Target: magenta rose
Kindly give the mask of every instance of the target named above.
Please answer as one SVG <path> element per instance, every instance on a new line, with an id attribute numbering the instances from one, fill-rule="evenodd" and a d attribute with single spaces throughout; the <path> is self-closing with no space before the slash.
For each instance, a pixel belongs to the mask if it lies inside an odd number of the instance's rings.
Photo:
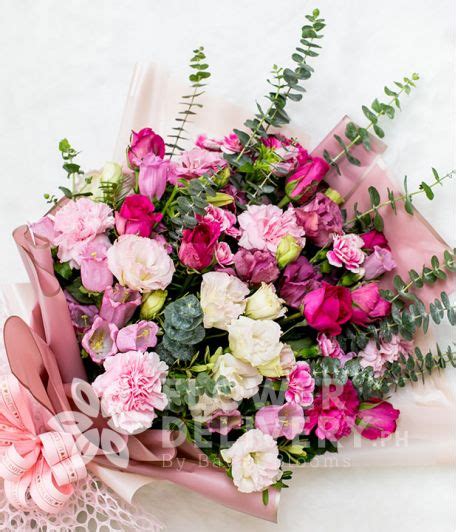
<path id="1" fill-rule="evenodd" d="M 252 284 L 259 284 L 262 282 L 268 283 L 273 282 L 279 277 L 280 271 L 277 265 L 277 261 L 273 254 L 266 250 L 249 250 L 241 248 L 237 252 L 233 258 L 236 272 L 240 279 L 248 282 Z"/>
<path id="2" fill-rule="evenodd" d="M 322 275 L 318 269 L 314 268 L 304 256 L 300 256 L 297 260 L 289 264 L 284 270 L 280 286 L 280 295 L 286 302 L 288 306 L 298 309 L 302 306 L 304 297 L 307 293 L 320 287 Z"/>
<path id="3" fill-rule="evenodd" d="M 343 229 L 343 221 L 341 211 L 337 204 L 324 194 L 318 192 L 312 200 L 307 204 L 296 209 L 295 212 L 298 224 L 302 226 L 305 230 L 306 238 L 308 238 L 316 245 L 320 247 L 324 246 L 328 241 L 332 233 L 341 233 Z"/>
<path id="4" fill-rule="evenodd" d="M 135 234 L 144 237 L 149 237 L 154 226 L 162 220 L 162 214 L 153 212 L 155 208 L 147 196 L 136 194 L 127 197 L 122 205 L 120 211 L 115 213 L 116 228 L 119 235 L 128 234 Z"/>
<path id="5" fill-rule="evenodd" d="M 131 167 L 134 168 L 138 168 L 145 157 L 152 153 L 162 158 L 165 156 L 165 144 L 163 138 L 155 133 L 151 128 L 144 128 L 137 132 L 132 131 L 130 145 L 127 152 L 128 159 Z"/>
<path id="6" fill-rule="evenodd" d="M 361 403 L 356 419 L 356 425 L 357 429 L 363 437 L 372 440 L 388 437 L 396 431 L 397 426 L 396 422 L 401 412 L 396 409 L 388 402 L 377 398 L 373 398 L 368 401 Z"/>
<path id="7" fill-rule="evenodd" d="M 364 242 L 363 248 L 367 250 L 373 250 L 375 246 L 382 248 L 390 249 L 388 243 L 387 239 L 383 233 L 376 230 L 372 230 L 368 232 L 360 235 Z"/>
<path id="8" fill-rule="evenodd" d="M 303 313 L 310 327 L 333 336 L 339 335 L 342 332 L 341 325 L 349 321 L 352 315 L 352 301 L 350 291 L 348 288 L 341 286 L 333 286 L 323 281 L 321 287 L 306 294 L 303 301 L 304 307 Z"/>
<path id="9" fill-rule="evenodd" d="M 184 229 L 183 236 L 180 248 L 178 254 L 180 261 L 187 267 L 200 271 L 209 266 L 212 262 L 219 237 L 221 233 L 220 225 L 215 222 L 204 222 L 199 222 L 195 229 Z"/>
<path id="10" fill-rule="evenodd" d="M 357 325 L 365 326 L 380 318 L 382 318 L 390 314 L 391 310 L 391 304 L 380 296 L 380 292 L 377 283 L 368 283 L 352 291 L 351 296 L 353 303 L 353 312 L 350 320 Z"/>
<path id="11" fill-rule="evenodd" d="M 291 199 L 300 203 L 306 202 L 309 198 L 313 196 L 316 191 L 319 182 L 322 181 L 329 169 L 329 165 L 323 158 L 315 157 L 298 168 L 296 172 L 295 172 L 287 178 L 285 188 L 286 195 Z"/>

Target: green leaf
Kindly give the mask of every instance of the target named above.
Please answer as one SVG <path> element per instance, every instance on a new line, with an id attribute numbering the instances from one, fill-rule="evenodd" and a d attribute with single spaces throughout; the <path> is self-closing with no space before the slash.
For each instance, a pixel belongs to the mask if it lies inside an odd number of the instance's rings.
<path id="1" fill-rule="evenodd" d="M 375 187 L 371 186 L 370 186 L 368 190 L 368 192 L 370 197 L 371 203 L 373 207 L 377 207 L 380 203 L 381 199 L 378 191 Z"/>
<path id="2" fill-rule="evenodd" d="M 72 269 L 69 263 L 70 262 L 54 262 L 54 268 L 55 272 L 63 278 L 67 280 L 71 279 L 72 273 Z"/>
<path id="3" fill-rule="evenodd" d="M 267 506 L 269 503 L 269 491 L 268 489 L 264 489 L 262 493 L 262 501 L 265 506 Z"/>
<path id="4" fill-rule="evenodd" d="M 429 185 L 423 181 L 420 185 L 420 189 L 422 189 L 425 193 L 426 197 L 430 200 L 433 200 L 434 198 L 434 193 Z"/>
<path id="5" fill-rule="evenodd" d="M 369 121 L 370 122 L 374 124 L 376 124 L 378 120 L 376 115 L 366 106 L 362 105 L 362 110 L 365 115 Z"/>

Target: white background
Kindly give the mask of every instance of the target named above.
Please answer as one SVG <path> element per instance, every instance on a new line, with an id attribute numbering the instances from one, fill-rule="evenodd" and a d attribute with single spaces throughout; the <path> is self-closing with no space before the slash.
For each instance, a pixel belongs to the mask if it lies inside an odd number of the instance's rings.
<path id="1" fill-rule="evenodd" d="M 177 77 L 185 77 L 191 49 L 203 43 L 214 75 L 210 82 L 211 94 L 248 109 L 266 90 L 265 79 L 273 63 L 286 66 L 307 12 L 318 6 L 328 23 L 321 56 L 315 63 L 316 73 L 302 102 L 290 106 L 294 121 L 310 135 L 310 149 L 346 114 L 362 122 L 361 105 L 382 94 L 383 86 L 416 70 L 422 76 L 417 90 L 404 101 L 403 113 L 385 127 L 389 148 L 384 158 L 398 180 L 407 173 L 412 187 L 428 176 L 433 165 L 443 173 L 455 167 L 455 84 L 456 2 L 452 0 L 333 0 L 297 1 L 245 0 L 216 1 L 166 0 L 99 1 L 0 0 L 0 153 L 2 170 L 0 200 L 0 283 L 24 281 L 26 277 L 9 235 L 15 226 L 38 218 L 47 207 L 41 195 L 65 184 L 56 145 L 64 135 L 80 150 L 83 169 L 98 167 L 112 156 L 134 62 L 153 61 L 166 67 Z M 454 532 L 456 525 L 454 498 L 456 494 L 454 469 L 429 467 L 369 470 L 355 469 L 306 470 L 298 475 L 292 490 L 284 493 L 278 527 L 208 505 L 196 495 L 187 496 L 179 507 L 177 502 L 184 492 L 166 487 L 166 498 L 155 493 L 154 504 L 161 500 L 157 511 L 173 531 L 186 530 L 253 531 L 274 530 L 326 532 L 349 531 Z M 439 191 L 433 203 L 418 197 L 416 204 L 431 223 L 451 245 L 456 245 L 454 221 L 455 189 L 454 183 Z"/>

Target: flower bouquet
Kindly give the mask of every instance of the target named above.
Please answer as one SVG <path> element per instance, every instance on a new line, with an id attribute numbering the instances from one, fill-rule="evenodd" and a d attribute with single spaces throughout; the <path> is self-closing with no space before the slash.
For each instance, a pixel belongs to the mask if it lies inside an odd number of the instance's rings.
<path id="1" fill-rule="evenodd" d="M 132 133 L 124 164 L 107 163 L 100 172 L 83 172 L 76 161 L 78 153 L 65 138 L 58 144 L 70 185 L 59 187 L 64 197 L 45 195 L 52 208 L 40 221 L 17 229 L 14 234 L 36 292 L 38 304 L 33 313 L 32 330 L 14 317 L 5 326 L 5 341 L 12 369 L 21 384 L 6 379 L 2 386 L 8 430 L 31 430 L 24 421 L 27 406 L 15 417 L 12 398 L 30 392 L 49 416 L 45 433 L 62 442 L 65 461 L 51 463 L 46 450 L 53 446 L 45 439 L 33 449 L 2 437 L 0 467 L 8 503 L 23 509 L 28 499 L 43 512 L 57 513 L 77 491 L 73 489 L 89 472 L 113 487 L 133 473 L 149 478 L 171 480 L 234 508 L 271 520 L 275 519 L 279 491 L 292 476 L 293 465 L 306 463 L 326 452 L 337 452 L 338 441 L 355 431 L 371 441 L 395 433 L 400 412 L 387 400 L 396 387 L 423 379 L 435 369 L 456 364 L 452 348 L 424 352 L 414 342 L 416 332 L 446 318 L 455 325 L 456 313 L 446 292 L 456 269 L 455 257 L 425 224 L 420 226 L 422 246 L 415 242 L 412 254 L 398 246 L 400 234 L 412 225 L 415 194 L 434 198 L 434 188 L 453 176 L 432 170 L 434 180 L 422 182 L 419 190 L 398 192 L 373 161 L 383 146 L 382 118 L 394 119 L 404 96 L 410 94 L 419 78 L 415 73 L 385 90 L 387 100 L 377 99 L 362 108 L 367 121 L 362 127 L 345 118 L 312 154 L 296 139 L 279 131 L 289 120 L 285 104 L 302 100 L 305 82 L 313 75 L 312 61 L 318 56 L 325 23 L 317 9 L 307 17 L 291 68 L 273 67 L 266 105 L 257 105 L 258 114 L 221 139 L 198 135 L 192 148 L 184 148 L 186 124 L 198 110 L 210 72 L 202 47 L 191 57 L 190 93 L 183 96 L 182 110 L 168 142 L 149 126 Z M 90 405 L 101 434 L 96 443 L 83 430 L 77 416 Z M 40 463 L 50 479 L 44 492 L 37 489 L 36 466 Z M 24 343 L 34 355 L 24 365 Z M 62 475 L 55 465 L 66 464 Z M 427 258 L 421 249 L 432 250 Z"/>

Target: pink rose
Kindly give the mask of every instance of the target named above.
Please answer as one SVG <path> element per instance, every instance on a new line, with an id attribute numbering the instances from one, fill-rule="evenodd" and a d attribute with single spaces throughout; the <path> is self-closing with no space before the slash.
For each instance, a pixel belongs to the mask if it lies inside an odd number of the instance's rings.
<path id="1" fill-rule="evenodd" d="M 96 317 L 89 331 L 86 332 L 82 340 L 82 346 L 95 363 L 100 363 L 108 357 L 115 355 L 118 351 L 116 343 L 118 328 L 113 323 L 109 323 L 100 317 Z"/>
<path id="2" fill-rule="evenodd" d="M 149 237 L 154 226 L 162 220 L 162 213 L 154 213 L 155 208 L 147 196 L 139 194 L 135 194 L 127 197 L 123 203 L 120 211 L 115 213 L 116 228 L 119 235 L 128 234 L 135 234 L 144 237 Z"/>
<path id="3" fill-rule="evenodd" d="M 114 225 L 114 219 L 112 215 L 112 211 L 106 204 L 93 201 L 85 197 L 69 201 L 55 214 L 54 227 L 57 235 L 53 242 L 54 246 L 58 246 L 58 257 L 61 262 L 69 261 L 71 268 L 78 268 L 80 265 L 80 257 L 83 250 L 87 245 L 91 241 L 98 235 L 104 233 Z"/>
<path id="4" fill-rule="evenodd" d="M 221 151 L 221 146 L 223 141 L 215 138 L 210 138 L 203 134 L 197 137 L 195 142 L 195 146 L 210 151 Z"/>
<path id="5" fill-rule="evenodd" d="M 304 203 L 314 195 L 317 189 L 319 182 L 323 180 L 329 169 L 329 165 L 325 160 L 318 157 L 316 157 L 306 162 L 301 166 L 290 176 L 286 179 L 285 190 L 287 196 L 291 199 L 300 203 Z"/>
<path id="6" fill-rule="evenodd" d="M 287 402 L 299 404 L 302 407 L 306 407 L 312 404 L 313 400 L 313 394 L 315 387 L 315 381 L 312 376 L 309 364 L 300 360 L 287 376 L 288 386 L 285 394 L 285 398 Z"/>
<path id="7" fill-rule="evenodd" d="M 234 256 L 229 246 L 226 242 L 219 242 L 216 247 L 215 255 L 217 262 L 221 266 L 226 266 L 230 265 L 234 263 Z"/>
<path id="8" fill-rule="evenodd" d="M 356 427 L 358 431 L 364 437 L 371 440 L 388 437 L 396 431 L 397 426 L 396 422 L 401 412 L 396 409 L 388 402 L 377 398 L 373 398 L 368 401 L 361 403 L 356 419 Z"/>
<path id="9" fill-rule="evenodd" d="M 364 264 L 365 273 L 364 278 L 367 280 L 375 279 L 387 272 L 391 271 L 397 267 L 391 253 L 388 249 L 380 247 L 376 245 L 372 254 L 366 257 Z"/>
<path id="10" fill-rule="evenodd" d="M 386 238 L 383 233 L 375 230 L 370 231 L 360 235 L 364 243 L 363 247 L 367 250 L 373 250 L 375 246 L 383 248 L 390 249 Z"/>
<path id="11" fill-rule="evenodd" d="M 106 235 L 98 235 L 95 239 L 89 242 L 83 249 L 80 256 L 81 280 L 82 284 L 87 290 L 95 292 L 101 292 L 107 287 L 112 285 L 113 281 L 113 276 L 108 267 L 107 258 L 107 251 L 111 246 L 109 239 Z"/>
<path id="12" fill-rule="evenodd" d="M 154 154 L 162 158 L 165 156 L 165 144 L 163 138 L 155 133 L 151 128 L 143 128 L 137 133 L 133 131 L 131 136 L 130 145 L 127 152 L 128 159 L 131 167 L 134 168 L 138 168 L 145 157 L 150 154 Z"/>
<path id="13" fill-rule="evenodd" d="M 122 328 L 117 335 L 116 342 L 118 350 L 122 352 L 133 351 L 139 351 L 143 352 L 150 348 L 155 347 L 157 343 L 157 333 L 159 329 L 157 325 L 153 322 L 143 320 Z"/>
<path id="14" fill-rule="evenodd" d="M 165 160 L 153 153 L 150 153 L 144 157 L 140 165 L 139 175 L 138 179 L 139 189 L 142 194 L 148 197 L 151 201 L 161 199 L 165 191 L 168 181 L 171 181 L 175 171 L 173 164 L 170 160 Z"/>
<path id="15" fill-rule="evenodd" d="M 368 283 L 352 291 L 351 296 L 353 303 L 353 311 L 351 319 L 352 322 L 358 325 L 364 326 L 390 314 L 391 310 L 391 303 L 382 298 L 377 283 Z"/>
<path id="16" fill-rule="evenodd" d="M 291 307 L 298 309 L 302 307 L 304 297 L 307 293 L 320 287 L 322 275 L 319 270 L 311 265 L 307 258 L 300 256 L 297 260 L 287 266 L 284 270 L 280 286 L 279 294 L 286 302 Z"/>
<path id="17" fill-rule="evenodd" d="M 219 409 L 211 414 L 209 419 L 207 422 L 207 428 L 210 433 L 217 433 L 226 436 L 231 430 L 235 429 L 240 428 L 242 424 L 242 420 L 241 413 L 237 409 L 226 411 Z"/>
<path id="18" fill-rule="evenodd" d="M 241 247 L 234 256 L 234 263 L 237 274 L 241 280 L 246 281 L 252 284 L 259 284 L 263 282 L 267 283 L 274 282 L 279 277 L 280 273 L 275 256 L 268 251 L 252 250 L 242 249 Z"/>
<path id="19" fill-rule="evenodd" d="M 336 336 L 342 332 L 341 325 L 349 321 L 352 315 L 352 301 L 350 291 L 348 288 L 341 286 L 333 286 L 323 281 L 321 287 L 306 294 L 303 301 L 304 307 L 304 315 L 310 327 L 333 336 Z"/>
<path id="20" fill-rule="evenodd" d="M 232 155 L 241 152 L 243 147 L 238 137 L 235 133 L 232 133 L 224 137 L 221 147 L 221 151 L 227 154 L 231 154 Z"/>
<path id="21" fill-rule="evenodd" d="M 119 328 L 123 327 L 131 318 L 136 309 L 141 305 L 141 294 L 137 291 L 131 290 L 118 284 L 113 287 L 108 287 L 104 292 L 100 310 L 100 316 L 105 320 L 116 325 Z"/>
<path id="22" fill-rule="evenodd" d="M 176 183 L 178 178 L 192 179 L 200 177 L 206 174 L 212 174 L 225 167 L 227 163 L 218 152 L 212 152 L 196 147 L 189 151 L 183 152 L 179 161 L 176 166 L 176 176 L 169 180 L 174 184 Z"/>
<path id="23" fill-rule="evenodd" d="M 178 255 L 181 262 L 188 267 L 200 271 L 207 267 L 212 263 L 218 239 L 220 235 L 220 227 L 218 223 L 214 222 L 201 222 L 193 229 L 184 229 L 183 236 Z"/>
<path id="24" fill-rule="evenodd" d="M 342 233 L 343 227 L 343 221 L 341 211 L 337 204 L 324 194 L 317 192 L 314 198 L 308 203 L 300 207 L 295 210 L 298 224 L 304 228 L 306 236 L 317 246 L 322 247 L 327 243 L 332 233 Z"/>
<path id="25" fill-rule="evenodd" d="M 115 356 L 105 360 L 104 365 L 105 373 L 97 377 L 92 385 L 96 393 L 101 399 L 102 411 L 105 417 L 110 417 L 113 424 L 117 430 L 130 434 L 138 433 L 150 428 L 157 415 L 156 410 L 163 411 L 169 401 L 162 391 L 162 386 L 166 378 L 168 366 L 153 352 L 130 351 L 126 353 L 120 353 Z"/>
<path id="26" fill-rule="evenodd" d="M 250 249 L 267 250 L 275 254 L 278 245 L 284 236 L 292 236 L 296 238 L 299 245 L 304 246 L 305 242 L 303 228 L 298 225 L 294 209 L 290 207 L 285 211 L 274 205 L 250 205 L 243 213 L 238 216 L 238 221 L 241 231 L 241 237 L 238 244 L 245 249 Z"/>
<path id="27" fill-rule="evenodd" d="M 341 235 L 333 234 L 333 248 L 327 254 L 327 259 L 330 264 L 337 267 L 344 267 L 349 271 L 356 273 L 362 273 L 361 265 L 365 259 L 365 255 L 361 248 L 363 247 L 363 242 L 362 238 L 355 234 L 345 234 Z"/>
<path id="28" fill-rule="evenodd" d="M 297 436 L 302 433 L 304 426 L 304 415 L 302 407 L 295 403 L 286 403 L 281 406 L 276 405 L 266 406 L 259 409 L 255 416 L 255 427 L 265 433 L 270 435 L 275 439 L 280 437 L 284 437 L 289 440 L 293 440 Z"/>

